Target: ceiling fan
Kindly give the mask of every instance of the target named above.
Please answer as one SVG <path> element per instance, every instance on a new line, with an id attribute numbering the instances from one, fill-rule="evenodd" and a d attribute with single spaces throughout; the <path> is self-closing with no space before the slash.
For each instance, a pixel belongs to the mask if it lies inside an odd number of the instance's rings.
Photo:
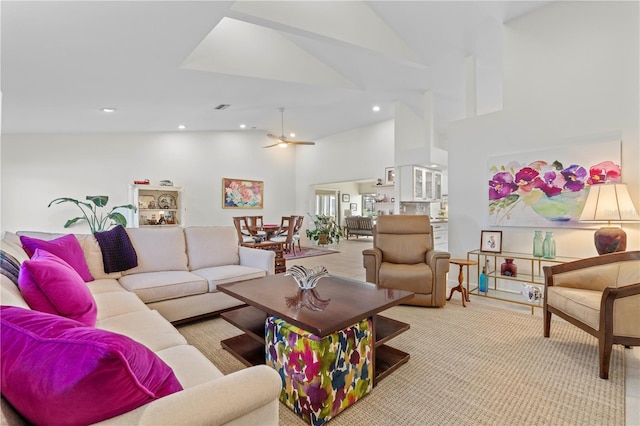
<path id="1" fill-rule="evenodd" d="M 279 110 L 281 113 L 281 136 L 278 137 L 270 133 L 266 135 L 277 142 L 271 145 L 265 146 L 262 148 L 268 148 L 272 147 L 279 146 L 283 148 L 289 145 L 315 145 L 315 142 L 303 141 L 292 141 L 288 140 L 284 135 L 284 124 L 283 126 L 284 120 L 283 116 L 284 114 L 284 107 L 280 107 Z"/>

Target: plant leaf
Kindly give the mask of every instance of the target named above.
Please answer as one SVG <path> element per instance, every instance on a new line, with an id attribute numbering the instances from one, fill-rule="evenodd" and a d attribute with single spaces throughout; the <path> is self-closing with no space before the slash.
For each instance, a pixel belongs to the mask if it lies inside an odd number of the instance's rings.
<path id="1" fill-rule="evenodd" d="M 96 196 L 86 196 L 86 199 L 91 201 L 98 207 L 105 207 L 108 202 L 109 198 L 108 196 L 98 195 Z"/>
<path id="2" fill-rule="evenodd" d="M 86 220 L 86 218 L 84 217 L 75 217 L 77 218 L 70 219 L 64 224 L 64 228 L 68 228 L 70 226 L 82 220 Z"/>
<path id="3" fill-rule="evenodd" d="M 122 205 L 116 206 L 111 209 L 111 212 L 121 208 L 136 211 L 137 209 L 134 205 L 130 204 L 126 204 L 128 205 Z"/>
<path id="4" fill-rule="evenodd" d="M 127 222 L 125 216 L 120 213 L 116 212 L 113 212 L 108 215 L 108 218 L 112 220 L 116 225 L 122 225 L 123 227 L 126 226 Z"/>
<path id="5" fill-rule="evenodd" d="M 63 197 L 61 198 L 57 198 L 51 201 L 48 206 L 49 207 L 54 204 L 59 204 L 65 202 L 71 202 L 77 205 L 80 203 L 78 200 L 70 198 Z"/>

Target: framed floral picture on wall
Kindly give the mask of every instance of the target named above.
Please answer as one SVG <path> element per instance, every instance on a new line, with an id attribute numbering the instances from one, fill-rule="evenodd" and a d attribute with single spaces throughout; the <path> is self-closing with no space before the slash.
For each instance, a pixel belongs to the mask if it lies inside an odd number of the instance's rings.
<path id="1" fill-rule="evenodd" d="M 621 182 L 621 141 L 609 142 L 571 146 L 561 146 L 556 149 L 491 157 L 488 163 L 488 202 L 489 226 L 547 227 L 586 227 L 578 221 L 591 186 L 604 184 Z"/>
<path id="2" fill-rule="evenodd" d="M 263 209 L 264 182 L 260 181 L 228 178 L 223 178 L 223 189 L 222 193 L 223 199 L 223 208 L 238 208 Z"/>

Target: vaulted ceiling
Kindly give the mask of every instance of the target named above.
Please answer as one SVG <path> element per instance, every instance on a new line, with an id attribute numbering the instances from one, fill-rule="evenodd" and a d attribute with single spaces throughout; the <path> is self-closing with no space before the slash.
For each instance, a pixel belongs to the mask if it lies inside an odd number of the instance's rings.
<path id="1" fill-rule="evenodd" d="M 402 101 L 420 115 L 425 91 L 433 91 L 435 129 L 445 133 L 447 122 L 464 117 L 464 58 L 474 54 L 479 70 L 499 84 L 502 61 L 503 23 L 549 2 L 415 1 L 222 2 L 218 1 L 81 1 L 61 2 L 2 1 L 0 5 L 1 25 L 2 133 L 31 132 L 130 132 L 175 131 L 182 123 L 187 131 L 240 130 L 240 125 L 279 134 L 281 125 L 279 107 L 285 107 L 284 130 L 308 140 L 392 118 L 394 101 Z M 118 109 L 113 114 L 100 111 L 104 106 Z M 221 104 L 231 105 L 222 111 L 214 108 Z M 372 112 L 373 105 L 380 105 L 380 112 Z"/>

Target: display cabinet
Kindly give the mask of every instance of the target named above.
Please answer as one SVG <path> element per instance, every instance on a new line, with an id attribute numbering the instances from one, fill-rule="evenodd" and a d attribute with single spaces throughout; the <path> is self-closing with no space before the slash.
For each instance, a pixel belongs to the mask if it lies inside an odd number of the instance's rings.
<path id="1" fill-rule="evenodd" d="M 400 183 L 401 187 L 400 192 L 401 201 L 429 201 L 427 202 L 440 201 L 442 198 L 442 173 L 439 171 L 418 166 L 402 166 L 400 169 Z"/>
<path id="2" fill-rule="evenodd" d="M 509 252 L 496 253 L 474 250 L 467 253 L 467 260 L 473 260 L 478 262 L 476 275 L 477 281 L 471 285 L 469 281 L 469 267 L 467 267 L 467 290 L 471 294 L 514 303 L 530 306 L 533 315 L 534 308 L 543 307 L 544 281 L 543 267 L 574 261 L 580 259 L 569 257 L 557 257 L 552 260 L 523 253 Z M 487 267 L 486 278 L 487 291 L 481 293 L 478 285 L 483 266 Z M 517 273 L 513 276 L 512 267 L 505 268 L 504 275 L 501 267 L 503 263 L 507 264 L 507 259 L 513 259 L 513 264 L 517 265 Z M 529 293 L 535 291 L 534 287 L 538 288 L 535 293 Z M 525 285 L 531 286 L 526 289 Z"/>
<path id="3" fill-rule="evenodd" d="M 393 184 L 383 184 L 381 185 L 373 185 L 372 187 L 375 192 L 374 196 L 375 206 L 375 212 L 377 215 L 386 214 L 394 214 L 395 206 L 395 189 Z"/>
<path id="4" fill-rule="evenodd" d="M 161 186 L 141 185 L 135 184 L 129 186 L 129 195 L 130 203 L 137 207 L 128 225 L 132 227 L 165 226 L 179 226 L 184 225 L 184 212 L 182 188 L 173 186 Z"/>

